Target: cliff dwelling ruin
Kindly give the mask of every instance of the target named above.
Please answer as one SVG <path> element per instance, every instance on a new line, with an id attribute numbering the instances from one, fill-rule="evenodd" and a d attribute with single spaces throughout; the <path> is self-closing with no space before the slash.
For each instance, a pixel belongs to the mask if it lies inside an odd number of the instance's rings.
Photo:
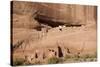
<path id="1" fill-rule="evenodd" d="M 12 65 L 18 65 L 17 60 L 20 62 L 21 61 L 18 59 L 22 59 L 21 62 L 23 62 L 19 65 L 36 64 L 43 64 L 62 63 L 72 62 L 91 61 L 96 61 L 97 59 L 97 53 L 96 55 L 97 49 L 97 44 L 96 46 L 97 39 L 96 34 L 97 36 L 97 6 L 93 5 L 87 5 L 69 4 L 51 3 L 34 2 L 16 1 L 11 1 L 11 53 Z M 86 57 L 87 55 L 88 57 L 88 58 Z"/>

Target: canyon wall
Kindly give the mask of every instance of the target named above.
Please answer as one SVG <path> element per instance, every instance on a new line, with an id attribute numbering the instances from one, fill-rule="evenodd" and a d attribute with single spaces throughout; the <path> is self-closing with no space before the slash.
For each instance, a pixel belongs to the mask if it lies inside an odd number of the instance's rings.
<path id="1" fill-rule="evenodd" d="M 91 56 L 95 58 L 96 58 L 97 48 L 97 36 L 96 38 L 97 32 L 96 28 L 97 14 L 97 8 L 96 6 L 86 5 L 65 4 L 51 3 L 34 2 L 16 1 L 12 1 L 11 4 L 11 19 L 12 31 L 11 35 L 12 41 L 11 39 L 12 51 L 12 61 L 16 61 L 18 59 L 23 58 L 30 64 L 36 61 L 38 61 L 42 63 L 42 64 L 46 62 L 43 62 L 49 59 L 49 58 L 56 57 L 61 59 L 62 58 L 68 57 L 68 56 L 73 57 L 80 59 L 80 57 L 88 57 L 87 55 Z M 64 61 L 64 62 L 68 61 L 69 63 L 69 60 Z M 76 61 L 75 59 L 73 62 Z M 83 60 L 85 61 L 84 58 Z"/>
<path id="2" fill-rule="evenodd" d="M 87 21 L 92 21 L 96 22 L 97 18 L 96 19 L 97 14 L 96 16 L 97 12 L 96 14 L 97 10 L 96 12 L 97 7 L 96 6 L 82 5 L 66 4 L 59 4 L 55 3 L 57 4 L 51 3 L 45 3 L 29 2 L 21 2 L 15 1 L 11 4 L 13 4 L 12 7 L 13 5 L 12 12 L 14 14 L 18 14 L 22 15 L 29 16 L 29 18 L 25 17 L 24 19 L 30 20 L 30 18 L 34 19 L 34 16 L 35 18 L 38 14 L 39 15 L 38 18 L 41 14 L 42 16 L 42 18 L 40 17 L 42 19 L 46 20 L 47 19 L 52 20 L 56 22 L 59 22 L 67 24 L 85 24 L 89 22 Z"/>

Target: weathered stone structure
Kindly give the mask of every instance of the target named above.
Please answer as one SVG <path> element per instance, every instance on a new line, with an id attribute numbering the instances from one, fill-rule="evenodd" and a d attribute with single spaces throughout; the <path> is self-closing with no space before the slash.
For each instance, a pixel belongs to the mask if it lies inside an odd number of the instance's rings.
<path id="1" fill-rule="evenodd" d="M 92 54 L 96 53 L 97 46 L 96 45 L 96 31 L 97 13 L 97 8 L 96 6 L 84 5 L 67 4 L 51 3 L 30 2 L 19 1 L 15 1 L 11 2 L 11 4 L 12 9 L 11 10 L 12 32 L 12 40 L 11 44 L 12 46 L 13 52 L 12 54 L 13 58 L 17 58 L 15 57 L 21 58 L 19 57 L 26 59 L 24 60 L 30 63 L 30 64 L 35 62 L 36 61 L 44 63 L 48 60 L 47 59 L 54 57 L 59 58 L 63 58 L 67 56 L 65 55 L 73 56 L 78 55 L 76 56 L 80 57 L 80 55 Z"/>

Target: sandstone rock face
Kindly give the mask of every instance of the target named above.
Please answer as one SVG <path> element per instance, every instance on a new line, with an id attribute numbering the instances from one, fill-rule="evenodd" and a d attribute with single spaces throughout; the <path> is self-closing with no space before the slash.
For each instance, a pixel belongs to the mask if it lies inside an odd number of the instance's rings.
<path id="1" fill-rule="evenodd" d="M 12 19 L 11 17 L 12 23 L 12 43 L 11 43 L 13 47 L 13 58 L 17 58 L 16 57 L 20 58 L 20 57 L 25 59 L 27 62 L 32 63 L 36 61 L 38 61 L 44 63 L 49 58 L 55 57 L 59 58 L 63 58 L 67 56 L 65 55 L 73 56 L 77 55 L 79 56 L 88 55 L 86 54 L 92 55 L 96 53 L 97 52 L 97 48 L 96 44 L 97 40 L 96 35 L 96 23 L 97 19 L 96 10 L 97 9 L 96 6 L 81 5 L 63 4 L 42 3 L 32 2 L 17 1 L 13 1 L 11 4 L 12 9 L 11 11 Z"/>
<path id="2" fill-rule="evenodd" d="M 67 4 L 69 5 L 63 4 L 57 4 L 43 3 L 34 3 L 34 4 L 31 2 L 13 2 L 13 13 L 28 15 L 32 15 L 31 16 L 29 19 L 34 17 L 34 16 L 36 12 L 36 16 L 37 18 L 45 21 L 47 20 L 51 21 L 49 20 L 56 22 L 57 24 L 57 22 L 61 23 L 70 24 L 84 24 L 89 23 L 86 21 L 91 20 L 96 20 L 96 7 L 80 5 L 73 5 Z"/>

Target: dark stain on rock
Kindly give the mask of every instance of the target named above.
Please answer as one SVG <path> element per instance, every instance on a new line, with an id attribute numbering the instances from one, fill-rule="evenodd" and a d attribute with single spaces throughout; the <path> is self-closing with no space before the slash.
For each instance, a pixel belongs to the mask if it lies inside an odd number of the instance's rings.
<path id="1" fill-rule="evenodd" d="M 58 46 L 58 57 L 63 57 L 63 53 L 61 48 L 62 47 Z"/>

